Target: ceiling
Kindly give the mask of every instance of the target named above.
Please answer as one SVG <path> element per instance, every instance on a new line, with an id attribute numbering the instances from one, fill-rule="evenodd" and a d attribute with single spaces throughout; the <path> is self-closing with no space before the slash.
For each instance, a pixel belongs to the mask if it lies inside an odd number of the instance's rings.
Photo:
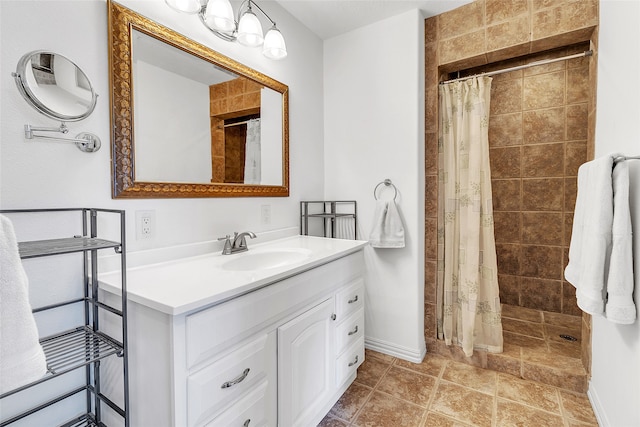
<path id="1" fill-rule="evenodd" d="M 322 39 L 328 39 L 333 37 L 401 13 L 413 9 L 421 9 L 427 18 L 471 2 L 473 0 L 427 0 L 417 1 L 395 0 L 275 0 L 286 10 Z"/>

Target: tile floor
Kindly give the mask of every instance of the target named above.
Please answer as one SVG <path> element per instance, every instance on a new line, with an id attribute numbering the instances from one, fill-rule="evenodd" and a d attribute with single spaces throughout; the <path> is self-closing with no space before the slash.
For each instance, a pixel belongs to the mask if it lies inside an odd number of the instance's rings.
<path id="1" fill-rule="evenodd" d="M 359 370 L 357 379 L 323 421 L 319 427 L 364 426 L 368 427 L 489 426 L 598 426 L 586 394 L 579 392 L 586 389 L 587 375 L 581 363 L 581 317 L 503 305 L 504 353 L 497 355 L 476 355 L 482 357 L 464 358 L 456 348 L 448 348 L 441 342 L 428 353 L 422 364 L 415 364 L 379 353 L 367 350 L 365 362 Z M 572 335 L 577 341 L 565 341 L 560 334 Z"/>
<path id="2" fill-rule="evenodd" d="M 515 376 L 472 366 L 429 352 L 420 365 L 390 356 L 367 350 L 365 363 L 359 368 L 357 378 L 318 427 L 344 427 L 348 426 L 377 427 L 496 426 L 554 426 L 575 427 L 598 426 L 587 396 L 546 384 L 519 378 Z"/>

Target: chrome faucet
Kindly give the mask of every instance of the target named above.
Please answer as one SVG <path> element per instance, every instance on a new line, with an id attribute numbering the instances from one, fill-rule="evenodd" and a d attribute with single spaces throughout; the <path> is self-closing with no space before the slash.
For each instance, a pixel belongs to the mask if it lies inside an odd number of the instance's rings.
<path id="1" fill-rule="evenodd" d="M 234 232 L 233 242 L 231 240 L 231 236 L 227 235 L 218 239 L 220 241 L 224 240 L 225 242 L 224 247 L 222 253 L 224 255 L 228 255 L 249 250 L 246 241 L 246 236 L 248 236 L 252 239 L 257 237 L 251 230 L 246 232 L 240 232 L 242 233 Z"/>

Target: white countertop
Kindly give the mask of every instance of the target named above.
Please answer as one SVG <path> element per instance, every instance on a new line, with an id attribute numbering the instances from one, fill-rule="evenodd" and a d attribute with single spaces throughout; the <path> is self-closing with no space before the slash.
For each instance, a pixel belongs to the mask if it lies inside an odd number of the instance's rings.
<path id="1" fill-rule="evenodd" d="M 127 270 L 127 288 L 128 300 L 147 306 L 167 314 L 178 315 L 210 305 L 222 302 L 358 251 L 369 243 L 365 241 L 334 239 L 309 236 L 295 236 L 254 245 L 248 240 L 249 251 L 230 255 L 223 255 L 219 252 L 131 268 Z M 302 258 L 286 265 L 246 271 L 230 271 L 224 267 L 230 263 L 245 257 L 268 252 L 285 252 L 290 250 L 293 257 Z M 100 288 L 121 296 L 121 275 L 119 270 L 99 275 Z"/>

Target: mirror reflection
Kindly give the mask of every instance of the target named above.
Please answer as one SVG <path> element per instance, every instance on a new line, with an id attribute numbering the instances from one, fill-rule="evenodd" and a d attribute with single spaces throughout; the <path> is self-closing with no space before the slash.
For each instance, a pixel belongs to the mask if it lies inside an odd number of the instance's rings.
<path id="1" fill-rule="evenodd" d="M 288 86 L 189 39 L 116 3 L 109 1 L 109 38 L 111 94 L 113 198 L 166 197 L 268 197 L 289 195 L 288 134 Z"/>
<path id="2" fill-rule="evenodd" d="M 41 113 L 51 118 L 63 121 L 76 121 L 86 118 L 95 108 L 97 96 L 84 72 L 71 61 L 62 55 L 47 51 L 34 51 L 23 56 L 18 63 L 16 73 L 13 73 L 19 90 L 25 99 Z"/>
<path id="3" fill-rule="evenodd" d="M 219 67 L 134 29 L 132 33 L 134 100 L 135 180 L 141 181 L 188 183 L 221 183 L 271 185 L 282 185 L 282 95 L 252 80 Z"/>

